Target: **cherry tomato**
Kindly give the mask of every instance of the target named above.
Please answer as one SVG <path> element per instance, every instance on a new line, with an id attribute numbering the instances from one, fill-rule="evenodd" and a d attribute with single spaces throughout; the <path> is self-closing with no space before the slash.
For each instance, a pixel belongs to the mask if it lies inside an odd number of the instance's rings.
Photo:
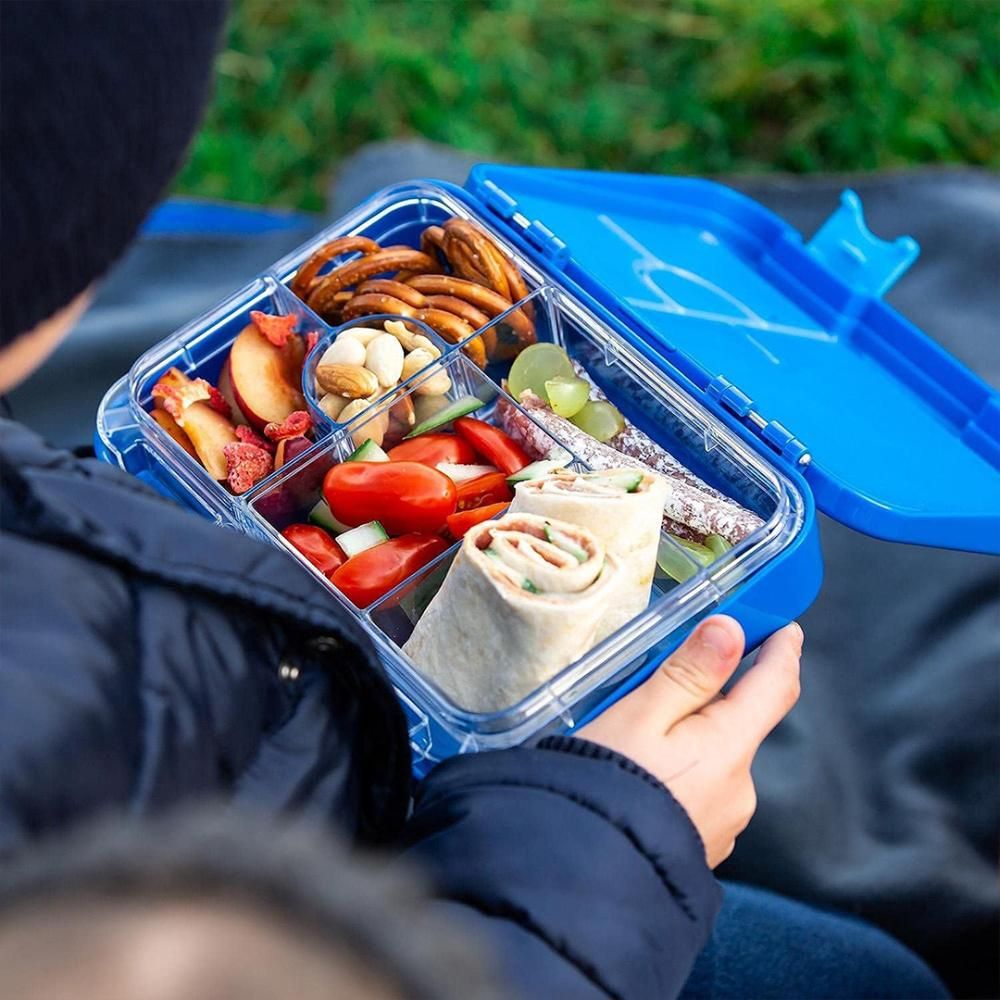
<path id="1" fill-rule="evenodd" d="M 513 498 L 513 492 L 503 472 L 493 472 L 457 484 L 457 511 L 463 511 L 504 502 L 510 502 Z"/>
<path id="2" fill-rule="evenodd" d="M 509 503 L 497 503 L 457 512 L 447 517 L 447 525 L 449 533 L 457 540 L 462 538 L 469 529 L 482 522 L 490 519 L 504 511 L 509 507 Z"/>
<path id="3" fill-rule="evenodd" d="M 364 551 L 347 560 L 330 578 L 334 586 L 359 608 L 366 607 L 387 593 L 447 548 L 449 543 L 438 535 L 407 534 L 389 540 Z"/>
<path id="4" fill-rule="evenodd" d="M 327 532 L 315 525 L 299 524 L 291 524 L 280 533 L 291 544 L 314 566 L 325 574 L 329 574 L 345 563 L 346 557 L 340 548 Z"/>
<path id="5" fill-rule="evenodd" d="M 389 535 L 401 535 L 408 532 L 434 533 L 444 528 L 446 516 L 456 511 L 456 487 L 452 480 L 439 471 L 415 462 L 355 462 L 342 463 L 330 469 L 324 478 L 323 494 L 335 518 L 352 527 L 377 519 Z"/>
<path id="6" fill-rule="evenodd" d="M 435 468 L 439 463 L 462 464 L 474 464 L 476 460 L 476 452 L 472 445 L 463 438 L 453 434 L 437 433 L 428 433 L 403 442 L 389 450 L 387 454 L 391 461 L 413 461 Z"/>
<path id="7" fill-rule="evenodd" d="M 489 463 L 495 466 L 506 475 L 510 475 L 526 467 L 532 461 L 518 443 L 498 428 L 475 418 L 463 417 L 454 421 L 455 432 L 463 438 Z"/>

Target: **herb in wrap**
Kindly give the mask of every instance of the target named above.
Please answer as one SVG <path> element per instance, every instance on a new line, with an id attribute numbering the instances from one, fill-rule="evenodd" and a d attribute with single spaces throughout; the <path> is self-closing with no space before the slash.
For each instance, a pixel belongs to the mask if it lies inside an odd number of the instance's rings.
<path id="1" fill-rule="evenodd" d="M 517 484 L 510 512 L 529 513 L 568 522 L 589 530 L 620 563 L 619 586 L 615 601 L 607 607 L 601 628 L 608 634 L 644 610 L 648 604 L 654 575 L 664 507 L 669 487 L 663 478 L 650 472 L 624 467 L 584 473 L 561 469 L 542 477 Z"/>
<path id="2" fill-rule="evenodd" d="M 582 655 L 609 633 L 601 630 L 604 610 L 617 596 L 620 568 L 617 558 L 609 554 L 591 532 L 579 526 L 529 514 L 511 514 L 470 528 L 441 588 L 419 620 L 404 649 L 428 679 L 434 682 L 461 708 L 477 712 L 492 712 L 507 709 Z"/>

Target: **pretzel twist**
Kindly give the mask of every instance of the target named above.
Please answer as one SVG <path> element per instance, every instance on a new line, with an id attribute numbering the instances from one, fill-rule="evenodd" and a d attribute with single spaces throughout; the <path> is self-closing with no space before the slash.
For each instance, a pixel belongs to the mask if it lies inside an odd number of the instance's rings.
<path id="1" fill-rule="evenodd" d="M 348 252 L 359 251 L 366 255 L 378 252 L 381 248 L 377 242 L 362 236 L 346 236 L 326 244 L 320 248 L 299 268 L 290 285 L 290 290 L 300 298 L 304 298 L 321 268 L 336 257 Z"/>

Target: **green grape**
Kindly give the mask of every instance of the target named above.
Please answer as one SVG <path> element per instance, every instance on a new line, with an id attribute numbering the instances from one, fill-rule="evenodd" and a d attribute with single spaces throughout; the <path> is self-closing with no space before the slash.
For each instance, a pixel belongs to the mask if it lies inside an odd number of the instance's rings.
<path id="1" fill-rule="evenodd" d="M 560 376 L 570 378 L 574 376 L 574 371 L 566 351 L 557 345 L 549 342 L 539 342 L 528 347 L 520 353 L 511 366 L 507 381 L 509 394 L 517 401 L 527 388 L 547 403 L 545 382 Z"/>
<path id="2" fill-rule="evenodd" d="M 557 415 L 568 418 L 572 417 L 583 408 L 589 399 L 590 385 L 584 380 L 574 376 L 569 377 L 560 375 L 545 381 L 545 389 L 551 408 Z"/>
<path id="3" fill-rule="evenodd" d="M 570 418 L 573 423 L 586 433 L 602 442 L 606 442 L 624 430 L 625 422 L 621 412 L 608 401 L 588 401 L 574 416 Z"/>
<path id="4" fill-rule="evenodd" d="M 718 557 L 723 555 L 733 547 L 726 539 L 719 535 L 715 534 L 711 534 L 706 537 L 704 545 L 714 553 Z"/>

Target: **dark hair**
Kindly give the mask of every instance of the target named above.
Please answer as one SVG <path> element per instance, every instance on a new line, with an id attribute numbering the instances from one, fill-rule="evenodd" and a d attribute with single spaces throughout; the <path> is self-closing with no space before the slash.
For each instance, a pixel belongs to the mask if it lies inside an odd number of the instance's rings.
<path id="1" fill-rule="evenodd" d="M 403 997 L 487 1000 L 503 995 L 490 975 L 478 942 L 466 940 L 454 926 L 432 911 L 427 893 L 413 872 L 395 862 L 353 855 L 323 831 L 299 821 L 277 820 L 225 807 L 206 806 L 143 822 L 116 816 L 21 853 L 0 867 L 0 930 L 40 904 L 53 909 L 80 903 L 171 902 L 220 903 L 239 911 L 261 913 L 316 942 L 356 958 L 361 965 L 397 985 Z"/>

